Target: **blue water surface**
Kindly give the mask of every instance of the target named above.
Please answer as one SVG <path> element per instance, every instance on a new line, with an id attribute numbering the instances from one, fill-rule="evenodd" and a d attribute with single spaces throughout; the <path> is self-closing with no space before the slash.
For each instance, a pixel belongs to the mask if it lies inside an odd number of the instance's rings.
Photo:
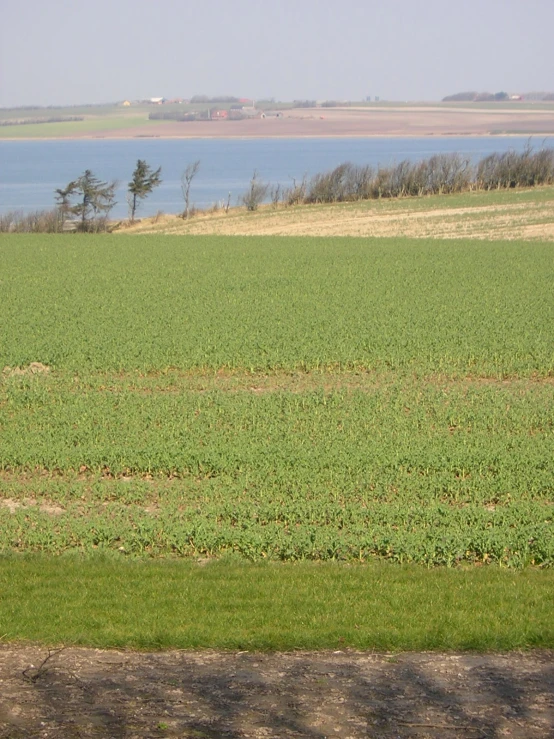
<path id="1" fill-rule="evenodd" d="M 25 212 L 54 207 L 54 192 L 89 169 L 103 181 L 118 180 L 117 203 L 111 214 L 115 219 L 127 216 L 126 187 L 138 159 L 145 159 L 153 168 L 162 167 L 162 184 L 143 202 L 137 215 L 148 216 L 158 212 L 175 213 L 183 210 L 181 175 L 188 164 L 200 160 L 200 169 L 191 186 L 191 203 L 202 209 L 225 201 L 231 192 L 231 204 L 235 206 L 246 189 L 255 170 L 264 182 L 290 186 L 294 180 L 328 170 L 343 162 L 387 166 L 405 159 L 417 161 L 442 152 L 455 152 L 470 156 L 474 162 L 493 152 L 522 151 L 530 140 L 523 137 L 427 137 L 421 138 L 364 138 L 232 139 L 169 139 L 0 141 L 0 213 L 15 210 Z M 550 138 L 530 141 L 534 147 L 552 146 L 554 139 Z"/>

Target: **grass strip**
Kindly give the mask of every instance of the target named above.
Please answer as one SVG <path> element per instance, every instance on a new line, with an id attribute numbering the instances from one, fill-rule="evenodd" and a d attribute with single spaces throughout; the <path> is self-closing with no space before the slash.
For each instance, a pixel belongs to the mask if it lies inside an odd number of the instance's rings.
<path id="1" fill-rule="evenodd" d="M 137 648 L 141 649 L 198 648 L 276 650 L 346 648 L 390 650 L 440 650 L 449 649 L 504 650 L 554 646 L 554 571 L 531 568 L 516 572 L 494 567 L 454 570 L 380 564 L 361 566 L 301 563 L 292 565 L 238 563 L 231 558 L 202 566 L 189 562 L 123 561 L 108 557 L 76 557 L 8 556 L 0 559 L 0 635 L 7 641 L 29 640 L 47 645 L 71 644 L 107 648 Z"/>

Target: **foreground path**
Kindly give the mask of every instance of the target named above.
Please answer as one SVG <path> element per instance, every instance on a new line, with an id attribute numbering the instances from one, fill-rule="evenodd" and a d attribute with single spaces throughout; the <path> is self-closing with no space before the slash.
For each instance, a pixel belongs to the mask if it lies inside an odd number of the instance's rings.
<path id="1" fill-rule="evenodd" d="M 126 738 L 163 737 L 229 738 L 264 737 L 354 738 L 363 737 L 439 737 L 443 738 L 516 737 L 554 737 L 554 652 L 541 651 L 500 655 L 408 653 L 392 656 L 352 652 L 303 652 L 279 654 L 195 652 L 142 653 L 68 648 L 56 653 L 37 647 L 0 646 L 0 735 L 2 739 L 102 737 Z"/>

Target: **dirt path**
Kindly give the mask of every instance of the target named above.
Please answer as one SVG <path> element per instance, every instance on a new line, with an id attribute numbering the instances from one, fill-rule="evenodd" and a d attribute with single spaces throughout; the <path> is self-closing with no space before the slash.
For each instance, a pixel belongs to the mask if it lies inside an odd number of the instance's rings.
<path id="1" fill-rule="evenodd" d="M 394 656 L 353 652 L 302 652 L 278 654 L 195 652 L 140 653 L 135 652 L 70 649 L 49 653 L 45 648 L 1 646 L 0 651 L 0 738 L 7 739 L 111 737 L 116 738 L 181 737 L 200 738 L 293 737 L 357 739 L 363 737 L 440 737 L 446 739 L 517 737 L 523 739 L 554 736 L 554 652 L 540 651 L 499 655 L 407 653 Z"/>

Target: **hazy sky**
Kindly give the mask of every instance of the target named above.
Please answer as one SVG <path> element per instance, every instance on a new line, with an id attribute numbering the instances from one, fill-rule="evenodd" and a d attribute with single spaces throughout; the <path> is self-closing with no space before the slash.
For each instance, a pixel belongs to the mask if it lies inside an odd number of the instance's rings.
<path id="1" fill-rule="evenodd" d="M 95 103 L 160 96 L 175 97 L 225 94 L 258 98 L 361 99 L 368 95 L 390 100 L 438 100 L 450 93 L 467 90 L 511 92 L 554 89 L 554 0 L 91 0 L 0 0 L 0 106 Z"/>

